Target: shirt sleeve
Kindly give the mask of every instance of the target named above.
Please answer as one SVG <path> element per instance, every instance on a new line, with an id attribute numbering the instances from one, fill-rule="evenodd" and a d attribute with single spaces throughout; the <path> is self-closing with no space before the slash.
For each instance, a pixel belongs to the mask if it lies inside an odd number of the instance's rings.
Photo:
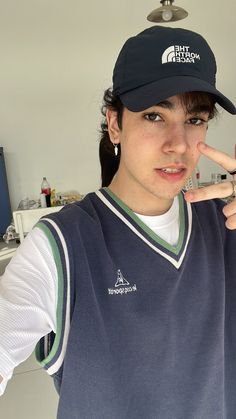
<path id="1" fill-rule="evenodd" d="M 51 248 L 48 240 L 41 229 L 35 227 L 27 236 L 16 252 L 6 269 L 4 274 L 0 279 L 0 375 L 4 378 L 0 385 L 0 395 L 2 395 L 6 387 L 7 382 L 12 376 L 14 368 L 29 357 L 33 351 L 38 341 L 44 336 L 52 331 L 56 331 L 57 282 L 57 271 Z"/>

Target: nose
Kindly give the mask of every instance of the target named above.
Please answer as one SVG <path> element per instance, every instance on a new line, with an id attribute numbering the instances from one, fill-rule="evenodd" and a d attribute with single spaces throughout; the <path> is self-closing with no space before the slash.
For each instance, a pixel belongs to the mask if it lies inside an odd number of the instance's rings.
<path id="1" fill-rule="evenodd" d="M 188 147 L 187 136 L 186 130 L 184 125 L 180 124 L 172 124 L 166 128 L 165 139 L 163 146 L 163 148 L 164 152 L 169 153 L 184 154 L 186 151 Z"/>

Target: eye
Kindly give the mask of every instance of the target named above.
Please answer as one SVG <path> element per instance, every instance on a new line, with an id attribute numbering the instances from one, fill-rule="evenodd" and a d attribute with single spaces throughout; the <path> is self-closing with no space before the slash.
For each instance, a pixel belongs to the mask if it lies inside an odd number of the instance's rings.
<path id="1" fill-rule="evenodd" d="M 159 114 L 155 112 L 150 112 L 152 113 L 148 113 L 144 115 L 144 118 L 151 122 L 156 122 L 162 120 Z"/>
<path id="2" fill-rule="evenodd" d="M 193 117 L 195 118 L 191 118 L 186 122 L 191 125 L 195 125 L 197 126 L 207 124 L 208 121 L 202 118 L 198 117 Z"/>

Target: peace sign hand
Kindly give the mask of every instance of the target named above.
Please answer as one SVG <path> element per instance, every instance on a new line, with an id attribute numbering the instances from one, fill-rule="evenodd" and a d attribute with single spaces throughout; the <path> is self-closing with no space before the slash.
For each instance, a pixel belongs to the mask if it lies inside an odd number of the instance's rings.
<path id="1" fill-rule="evenodd" d="M 233 196 L 232 201 L 226 204 L 223 209 L 223 212 L 227 219 L 225 224 L 227 228 L 231 230 L 236 229 L 236 173 L 233 177 L 233 182 L 229 181 L 193 190 L 190 190 L 185 193 L 185 197 L 186 201 L 191 202 L 197 202 L 217 198 L 225 198 Z M 228 155 L 214 148 L 209 146 L 204 143 L 198 143 L 198 150 L 204 155 L 212 160 L 217 163 L 227 171 L 230 172 L 236 171 L 236 160 Z"/>

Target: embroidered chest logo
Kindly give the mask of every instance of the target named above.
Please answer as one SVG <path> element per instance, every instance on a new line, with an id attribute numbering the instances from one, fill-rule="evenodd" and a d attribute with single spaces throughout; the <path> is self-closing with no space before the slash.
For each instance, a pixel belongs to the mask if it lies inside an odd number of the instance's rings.
<path id="1" fill-rule="evenodd" d="M 162 64 L 169 63 L 169 62 L 188 63 L 195 63 L 196 60 L 200 60 L 200 56 L 198 53 L 191 51 L 189 46 L 186 46 L 175 45 L 168 47 L 164 52 L 162 56 Z"/>
<path id="2" fill-rule="evenodd" d="M 132 285 L 130 285 L 130 284 L 123 275 L 120 269 L 117 272 L 117 279 L 115 284 L 115 288 L 108 288 L 108 294 L 111 295 L 122 295 L 133 292 L 137 292 L 137 288 L 136 284 Z"/>

